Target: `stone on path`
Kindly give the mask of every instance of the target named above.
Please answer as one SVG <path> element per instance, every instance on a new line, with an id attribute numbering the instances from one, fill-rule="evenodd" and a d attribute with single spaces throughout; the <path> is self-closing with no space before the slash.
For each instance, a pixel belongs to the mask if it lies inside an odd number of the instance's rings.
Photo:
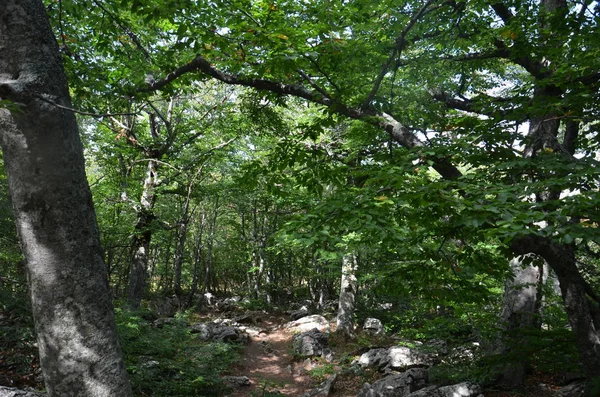
<path id="1" fill-rule="evenodd" d="M 315 328 L 322 332 L 329 332 L 330 328 L 329 323 L 326 318 L 320 315 L 310 315 L 288 323 L 284 327 L 294 332 L 302 332 L 309 331 Z"/>

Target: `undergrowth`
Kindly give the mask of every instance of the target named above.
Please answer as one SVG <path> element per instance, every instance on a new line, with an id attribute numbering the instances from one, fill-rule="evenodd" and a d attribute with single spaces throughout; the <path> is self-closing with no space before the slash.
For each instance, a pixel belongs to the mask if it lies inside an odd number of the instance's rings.
<path id="1" fill-rule="evenodd" d="M 189 330 L 187 322 L 182 318 L 158 328 L 152 326 L 141 312 L 130 312 L 117 309 L 116 314 L 118 331 L 123 345 L 124 356 L 135 396 L 176 396 L 222 396 L 227 389 L 220 379 L 219 374 L 231 366 L 238 356 L 238 347 L 222 343 L 206 342 L 198 340 Z"/>

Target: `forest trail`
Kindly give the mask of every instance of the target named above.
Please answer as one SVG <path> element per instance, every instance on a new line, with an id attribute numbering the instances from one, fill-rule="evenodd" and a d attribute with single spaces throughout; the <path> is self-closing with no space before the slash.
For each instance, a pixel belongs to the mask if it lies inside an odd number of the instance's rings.
<path id="1" fill-rule="evenodd" d="M 243 386 L 235 389 L 227 396 L 232 397 L 254 397 L 269 396 L 268 392 L 276 390 L 283 396 L 298 397 L 315 386 L 313 380 L 302 367 L 302 362 L 295 362 L 292 352 L 292 333 L 281 325 L 287 321 L 277 317 L 270 317 L 262 321 L 261 328 L 265 328 L 268 332 L 262 332 L 257 335 L 251 335 L 251 342 L 246 348 L 238 365 L 234 370 L 234 376 L 247 376 L 251 381 L 251 386 Z"/>

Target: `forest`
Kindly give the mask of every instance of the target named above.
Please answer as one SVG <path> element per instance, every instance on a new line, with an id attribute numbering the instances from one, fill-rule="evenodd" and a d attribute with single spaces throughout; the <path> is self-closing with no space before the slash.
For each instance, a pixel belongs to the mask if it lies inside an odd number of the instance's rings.
<path id="1" fill-rule="evenodd" d="M 589 0 L 0 0 L 0 396 L 38 396 L 435 397 L 600 396 L 600 3 Z"/>

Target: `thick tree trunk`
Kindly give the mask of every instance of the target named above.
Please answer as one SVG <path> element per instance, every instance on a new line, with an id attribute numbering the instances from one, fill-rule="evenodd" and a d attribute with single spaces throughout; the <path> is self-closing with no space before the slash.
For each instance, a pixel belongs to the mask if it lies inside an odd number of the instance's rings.
<path id="1" fill-rule="evenodd" d="M 513 342 L 508 342 L 502 338 L 499 350 L 504 353 L 509 352 L 516 343 L 523 344 L 527 341 L 520 335 L 520 331 L 528 328 L 539 327 L 540 324 L 538 320 L 541 298 L 542 285 L 544 281 L 544 264 L 538 262 L 542 259 L 531 253 L 514 258 L 510 264 L 514 274 L 514 278 L 506 282 L 503 306 L 500 318 L 500 327 L 504 333 L 504 337 L 508 337 Z M 523 360 L 509 362 L 504 369 L 500 383 L 505 387 L 516 388 L 524 383 L 527 362 Z"/>
<path id="2" fill-rule="evenodd" d="M 336 332 L 348 338 L 355 337 L 354 328 L 355 299 L 358 285 L 356 275 L 357 263 L 355 254 L 346 254 L 343 258 L 339 302 L 337 317 L 337 325 Z"/>
<path id="3" fill-rule="evenodd" d="M 0 0 L 0 97 L 22 104 L 17 112 L 0 108 L 0 135 L 15 217 L 27 268 L 42 371 L 49 396 L 132 396 L 118 341 L 110 297 L 106 268 L 103 260 L 91 194 L 85 175 L 83 151 L 74 114 L 51 105 L 46 100 L 71 107 L 67 84 L 57 46 L 46 17 L 43 3 L 38 0 Z"/>
<path id="4" fill-rule="evenodd" d="M 598 395 L 599 390 L 594 389 L 593 385 L 598 386 L 600 381 L 600 329 L 598 307 L 598 297 L 586 282 L 581 275 L 575 261 L 574 249 L 572 245 L 560 245 L 545 238 L 535 236 L 521 237 L 512 243 L 512 248 L 516 253 L 533 252 L 545 259 L 554 271 L 559 281 L 562 296 L 570 325 L 575 336 L 577 345 L 588 383 L 586 387 L 586 396 Z"/>

